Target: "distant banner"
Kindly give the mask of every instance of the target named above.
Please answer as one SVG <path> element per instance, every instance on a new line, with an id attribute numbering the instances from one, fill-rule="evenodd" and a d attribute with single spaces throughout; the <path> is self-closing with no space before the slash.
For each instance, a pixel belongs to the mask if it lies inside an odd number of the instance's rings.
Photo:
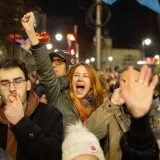
<path id="1" fill-rule="evenodd" d="M 158 0 L 135 0 L 142 5 L 143 5 L 148 8 L 159 14 L 160 14 L 160 4 Z M 103 2 L 109 5 L 111 5 L 118 0 L 102 0 Z"/>

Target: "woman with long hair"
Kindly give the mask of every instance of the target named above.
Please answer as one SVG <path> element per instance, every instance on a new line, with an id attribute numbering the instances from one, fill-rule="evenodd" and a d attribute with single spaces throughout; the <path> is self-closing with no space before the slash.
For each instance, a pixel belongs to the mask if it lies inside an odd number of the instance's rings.
<path id="1" fill-rule="evenodd" d="M 45 45 L 40 44 L 35 32 L 34 28 L 34 24 L 35 20 L 33 12 L 30 12 L 23 16 L 22 20 L 22 24 L 30 40 L 32 46 L 31 48 L 35 61 L 37 68 L 37 74 L 41 84 L 45 87 L 47 99 L 49 104 L 56 107 L 60 110 L 63 115 L 63 119 L 64 125 L 75 121 L 81 119 L 83 123 L 92 113 L 94 111 L 103 103 L 103 96 L 101 96 L 102 90 L 100 82 L 99 77 L 95 70 L 91 65 L 83 63 L 78 63 L 74 65 L 69 69 L 68 76 L 57 77 L 56 73 L 52 67 L 52 63 L 49 56 L 48 51 Z M 62 62 L 62 64 L 64 63 L 66 62 Z"/>

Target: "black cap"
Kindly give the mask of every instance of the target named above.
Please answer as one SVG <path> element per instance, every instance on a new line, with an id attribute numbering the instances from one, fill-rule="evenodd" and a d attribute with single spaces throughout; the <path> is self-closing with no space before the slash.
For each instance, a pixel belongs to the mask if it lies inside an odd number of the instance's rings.
<path id="1" fill-rule="evenodd" d="M 54 58 L 52 57 L 56 57 L 56 56 L 61 58 L 65 60 L 67 69 L 72 65 L 76 63 L 76 59 L 75 56 L 73 56 L 68 52 L 65 50 L 57 50 L 55 51 L 50 53 L 49 55 L 51 60 Z"/>

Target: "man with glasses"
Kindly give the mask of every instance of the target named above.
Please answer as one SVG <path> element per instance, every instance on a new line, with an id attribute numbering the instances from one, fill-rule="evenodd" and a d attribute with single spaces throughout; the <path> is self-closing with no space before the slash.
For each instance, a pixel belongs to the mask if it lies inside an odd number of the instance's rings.
<path id="1" fill-rule="evenodd" d="M 61 160 L 61 149 L 63 126 L 63 120 L 62 115 L 56 107 L 50 107 L 49 105 L 39 102 L 39 98 L 34 92 L 30 91 L 31 87 L 31 83 L 28 76 L 28 72 L 26 68 L 24 63 L 15 59 L 7 59 L 0 62 L 0 95 L 4 103 L 4 104 L 0 109 L 0 147 L 4 149 L 13 160 L 41 160 Z"/>
<path id="2" fill-rule="evenodd" d="M 63 50 L 59 50 L 49 53 L 49 56 L 52 63 L 52 66 L 56 75 L 62 83 L 61 82 L 61 86 L 66 88 L 68 84 L 68 79 L 66 77 L 67 71 L 71 65 L 73 65 L 75 62 L 75 57 L 69 54 L 67 51 Z M 40 85 L 36 88 L 36 90 L 35 91 L 40 98 L 41 102 L 46 103 L 48 102 L 47 99 L 45 92 L 46 94 L 46 92 L 44 88 Z M 42 44 L 39 43 L 38 45 L 34 46 L 31 47 L 34 49 L 35 49 L 39 48 Z"/>
<path id="3" fill-rule="evenodd" d="M 66 75 L 66 73 L 70 66 L 74 64 L 75 62 L 75 57 L 69 54 L 67 51 L 63 50 L 58 50 L 56 51 L 55 51 L 49 54 L 52 64 L 54 70 L 57 76 L 57 77 L 61 77 Z"/>

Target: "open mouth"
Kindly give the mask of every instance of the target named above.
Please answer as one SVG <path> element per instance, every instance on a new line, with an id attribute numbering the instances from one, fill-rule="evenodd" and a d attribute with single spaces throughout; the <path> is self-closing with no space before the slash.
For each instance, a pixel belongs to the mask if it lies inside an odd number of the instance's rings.
<path id="1" fill-rule="evenodd" d="M 78 95 L 82 95 L 85 88 L 84 85 L 78 85 L 76 86 L 77 90 L 76 88 L 76 92 Z"/>

